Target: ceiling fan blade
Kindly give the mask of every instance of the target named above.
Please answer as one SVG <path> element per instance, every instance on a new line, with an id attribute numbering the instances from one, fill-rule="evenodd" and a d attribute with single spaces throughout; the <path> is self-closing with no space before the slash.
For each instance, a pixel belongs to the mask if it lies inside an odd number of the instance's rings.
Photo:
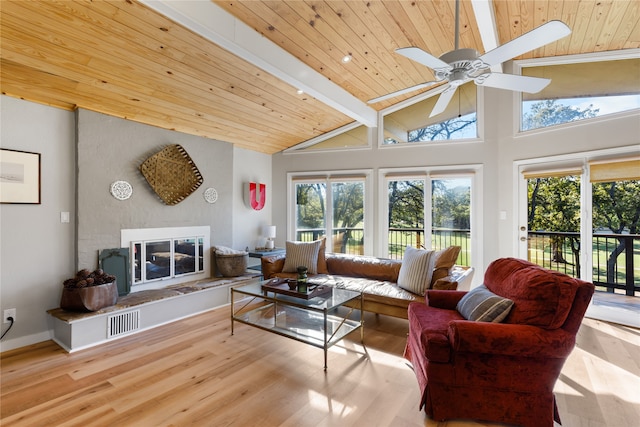
<path id="1" fill-rule="evenodd" d="M 477 84 L 502 89 L 531 93 L 537 93 L 546 87 L 551 81 L 550 79 L 517 75 L 507 74 L 492 72 L 483 80 L 478 80 Z"/>
<path id="2" fill-rule="evenodd" d="M 417 47 L 408 47 L 404 48 L 400 48 L 395 50 L 395 52 L 404 56 L 414 61 L 433 69 L 447 68 L 451 68 L 447 63 L 436 57 Z"/>
<path id="3" fill-rule="evenodd" d="M 426 82 L 416 85 L 397 91 L 378 97 L 372 99 L 367 102 L 369 104 L 377 103 L 378 102 L 414 91 L 439 83 L 439 81 L 429 81 L 431 82 Z"/>
<path id="4" fill-rule="evenodd" d="M 453 97 L 458 87 L 450 85 L 446 90 L 441 93 L 432 111 L 428 117 L 432 117 L 441 113 L 444 111 Z"/>
<path id="5" fill-rule="evenodd" d="M 560 39 L 570 34 L 571 30 L 566 24 L 558 20 L 552 20 L 484 54 L 478 58 L 490 66 L 497 65 L 533 50 Z"/>

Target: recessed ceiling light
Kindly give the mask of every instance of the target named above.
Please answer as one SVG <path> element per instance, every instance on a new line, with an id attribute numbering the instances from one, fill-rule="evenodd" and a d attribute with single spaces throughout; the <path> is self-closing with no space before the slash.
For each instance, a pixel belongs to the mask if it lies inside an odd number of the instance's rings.
<path id="1" fill-rule="evenodd" d="M 305 92 L 301 89 L 298 89 L 297 92 L 298 95 L 301 95 Z"/>
<path id="2" fill-rule="evenodd" d="M 346 63 L 350 62 L 352 58 L 351 54 L 348 54 L 346 55 L 342 58 L 342 62 L 345 63 Z"/>

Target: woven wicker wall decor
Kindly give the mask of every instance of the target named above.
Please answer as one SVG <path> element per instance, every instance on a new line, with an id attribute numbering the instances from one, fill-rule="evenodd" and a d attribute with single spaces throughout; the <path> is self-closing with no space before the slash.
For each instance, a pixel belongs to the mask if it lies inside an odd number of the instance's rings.
<path id="1" fill-rule="evenodd" d="M 197 189 L 203 183 L 203 178 L 195 164 L 183 147 L 177 144 L 173 144 L 166 147 L 143 162 L 140 166 L 140 170 L 143 175 L 151 187 L 165 204 L 170 205 L 174 205 L 182 201 Z"/>

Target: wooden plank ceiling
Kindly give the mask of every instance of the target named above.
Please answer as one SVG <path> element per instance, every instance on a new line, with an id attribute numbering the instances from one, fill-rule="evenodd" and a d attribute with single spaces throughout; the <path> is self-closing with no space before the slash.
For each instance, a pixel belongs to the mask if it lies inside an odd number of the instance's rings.
<path id="1" fill-rule="evenodd" d="M 1 93 L 65 109 L 82 108 L 161 127 L 229 142 L 240 147 L 272 154 L 354 121 L 352 116 L 308 94 L 299 94 L 293 80 L 278 77 L 218 46 L 207 38 L 143 4 L 132 0 L 96 1 L 43 0 L 39 1 L 5 0 L 0 1 L 1 24 Z M 416 45 L 437 56 L 454 49 L 454 2 L 450 0 L 419 1 L 375 0 L 215 1 L 209 5 L 226 11 L 310 68 L 318 79 L 327 79 L 356 98 L 363 108 L 383 109 L 416 93 L 368 106 L 366 100 L 433 79 L 432 71 L 392 52 L 399 47 Z M 569 37 L 523 55 L 528 58 L 640 48 L 640 2 L 633 0 L 496 0 L 490 2 L 500 45 L 548 21 L 559 18 L 574 30 Z M 476 48 L 482 54 L 485 50 L 471 0 L 461 1 L 460 47 Z M 341 62 L 344 55 L 351 55 L 351 62 Z M 480 26 L 492 26 L 491 22 L 481 21 Z"/>

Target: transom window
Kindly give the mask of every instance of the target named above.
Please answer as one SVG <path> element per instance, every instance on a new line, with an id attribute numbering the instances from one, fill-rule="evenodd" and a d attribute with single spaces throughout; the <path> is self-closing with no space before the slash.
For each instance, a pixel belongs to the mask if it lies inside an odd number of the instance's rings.
<path id="1" fill-rule="evenodd" d="M 551 82 L 545 89 L 535 94 L 522 93 L 520 131 L 528 131 L 582 120 L 591 119 L 611 114 L 640 109 L 640 58 L 589 62 L 537 65 L 527 66 L 521 70 L 523 75 L 535 77 L 550 78 Z"/>
<path id="2" fill-rule="evenodd" d="M 411 143 L 425 143 L 442 141 L 478 138 L 477 116 L 476 112 L 477 96 L 477 88 L 474 82 L 468 82 L 458 88 L 453 98 L 444 112 L 433 117 L 429 117 L 440 95 L 435 95 L 394 112 L 385 115 L 383 119 L 383 145 L 389 145 Z"/>

